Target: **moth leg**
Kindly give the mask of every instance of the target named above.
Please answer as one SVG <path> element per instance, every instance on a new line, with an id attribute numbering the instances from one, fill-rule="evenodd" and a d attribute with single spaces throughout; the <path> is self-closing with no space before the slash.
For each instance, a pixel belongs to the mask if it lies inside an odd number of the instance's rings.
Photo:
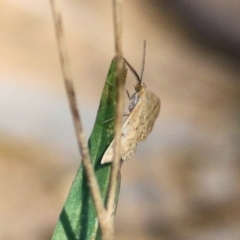
<path id="1" fill-rule="evenodd" d="M 131 100 L 131 96 L 128 91 L 127 89 L 124 89 L 126 92 L 129 100 Z"/>
<path id="2" fill-rule="evenodd" d="M 131 99 L 131 95 L 129 94 L 128 90 L 124 88 L 125 92 L 126 91 L 129 101 Z M 115 88 L 117 88 L 117 87 L 113 85 L 107 81 L 107 83 L 111 86 Z"/>
<path id="3" fill-rule="evenodd" d="M 106 80 L 107 84 L 108 84 L 112 87 L 115 88 L 117 87 L 113 85 L 107 81 Z"/>
<path id="4" fill-rule="evenodd" d="M 115 119 L 116 118 L 111 118 L 109 119 L 104 121 L 103 123 L 106 123 Z"/>
<path id="5" fill-rule="evenodd" d="M 111 118 L 109 119 L 104 121 L 103 123 L 106 123 L 115 119 L 116 118 Z M 127 118 L 130 114 L 130 112 L 126 113 L 124 113 L 123 116 L 126 117 L 127 115 Z"/>
<path id="6" fill-rule="evenodd" d="M 124 89 L 126 92 L 129 100 L 131 100 L 131 96 L 128 91 L 128 90 L 124 88 Z M 115 119 L 113 118 L 106 120 L 102 123 L 106 123 Z M 129 116 L 130 114 L 130 112 L 126 113 L 124 113 L 123 116 L 126 117 L 124 116 Z M 114 86 L 110 83 L 107 81 L 108 84 L 113 87 L 116 88 L 116 86 Z"/>
<path id="7" fill-rule="evenodd" d="M 125 92 L 126 91 L 128 99 L 131 100 L 131 96 L 127 89 L 124 88 Z M 113 85 L 107 81 L 107 82 L 111 87 L 116 88 L 117 88 L 117 87 Z"/>

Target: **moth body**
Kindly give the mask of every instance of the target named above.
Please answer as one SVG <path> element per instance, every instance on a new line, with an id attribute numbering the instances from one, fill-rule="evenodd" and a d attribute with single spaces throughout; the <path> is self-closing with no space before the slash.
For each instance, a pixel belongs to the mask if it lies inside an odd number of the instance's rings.
<path id="1" fill-rule="evenodd" d="M 131 97 L 129 105 L 129 109 L 130 113 L 124 123 L 122 128 L 121 145 L 121 150 L 120 154 L 122 161 L 128 160 L 132 158 L 136 150 L 138 142 L 146 139 L 147 135 L 151 132 L 156 119 L 158 116 L 160 109 L 160 101 L 158 97 L 152 92 L 147 90 L 145 85 L 139 83 L 135 89 L 138 90 Z M 113 161 L 114 151 L 114 138 L 113 140 L 105 152 L 102 158 L 101 164 L 108 163 Z"/>

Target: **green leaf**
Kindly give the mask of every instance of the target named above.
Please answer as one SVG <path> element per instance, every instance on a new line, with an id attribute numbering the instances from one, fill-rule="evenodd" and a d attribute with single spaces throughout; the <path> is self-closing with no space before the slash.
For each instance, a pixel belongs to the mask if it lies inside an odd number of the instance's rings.
<path id="1" fill-rule="evenodd" d="M 79 239 L 84 240 L 101 239 L 101 234 L 99 230 L 98 222 L 94 206 L 87 182 L 86 176 L 82 166 L 80 165 L 69 194 L 61 213 L 53 235 L 52 240 L 75 240 Z M 116 62 L 114 58 L 111 63 L 101 98 L 94 127 L 88 143 L 90 154 L 94 167 L 96 176 L 104 202 L 106 202 L 110 176 L 111 164 L 100 165 L 101 159 L 104 153 L 114 136 L 114 121 L 117 89 L 116 87 Z M 119 175 L 118 184 L 118 192 L 120 188 L 120 177 Z M 117 194 L 117 200 L 118 198 L 118 193 Z"/>

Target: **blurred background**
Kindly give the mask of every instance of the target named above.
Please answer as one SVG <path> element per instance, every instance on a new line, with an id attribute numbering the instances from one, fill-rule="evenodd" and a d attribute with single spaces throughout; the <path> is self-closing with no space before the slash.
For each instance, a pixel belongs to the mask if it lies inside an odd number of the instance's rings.
<path id="1" fill-rule="evenodd" d="M 148 88 L 160 97 L 162 105 L 160 115 L 151 134 L 146 141 L 139 144 L 135 157 L 131 161 L 124 163 L 122 170 L 122 181 L 119 204 L 116 219 L 116 240 L 130 239 L 213 240 L 240 239 L 240 58 L 240 2 L 236 0 L 203 1 L 171 0 L 158 0 L 142 1 L 125 1 L 123 5 L 123 44 L 125 57 L 139 72 L 142 60 L 143 40 L 147 39 L 147 50 L 144 80 Z M 49 1 L 33 1 L 1 0 L 0 18 L 0 159 L 0 240 L 24 239 L 39 240 L 50 239 L 57 220 L 80 162 L 71 118 L 60 69 Z M 111 1 L 76 0 L 66 1 L 60 0 L 60 7 L 62 12 L 71 65 L 80 111 L 88 138 L 92 129 L 105 79 L 114 51 L 112 13 Z M 135 79 L 129 71 L 126 88 L 132 93 Z"/>

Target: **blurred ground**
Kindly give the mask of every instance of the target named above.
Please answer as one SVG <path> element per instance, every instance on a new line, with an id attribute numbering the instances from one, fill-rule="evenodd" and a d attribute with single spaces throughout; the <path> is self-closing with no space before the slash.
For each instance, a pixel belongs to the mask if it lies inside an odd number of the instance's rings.
<path id="1" fill-rule="evenodd" d="M 239 31 L 239 16 L 240 3 L 236 1 L 166 1 L 141 1 L 125 1 L 124 6 L 124 30 L 123 43 L 125 56 L 138 70 L 141 64 L 143 39 L 147 39 L 147 53 L 144 80 L 148 88 L 154 91 L 161 99 L 162 105 L 161 112 L 153 131 L 146 142 L 141 143 L 133 160 L 123 165 L 121 193 L 116 219 L 117 239 L 150 239 L 223 240 L 227 239 L 236 240 L 240 238 L 240 186 L 240 148 L 240 82 L 239 53 L 240 48 Z M 60 71 L 50 10 L 48 1 L 30 1 L 2 0 L 0 11 L 0 63 L 0 178 L 0 239 L 8 240 L 17 239 L 50 239 L 60 211 L 79 164 L 79 156 Z M 81 113 L 88 137 L 92 128 L 101 92 L 111 59 L 114 54 L 111 1 L 84 1 L 61 1 L 66 36 L 68 44 L 72 70 L 79 101 Z M 134 77 L 129 73 L 127 88 L 133 93 Z"/>

